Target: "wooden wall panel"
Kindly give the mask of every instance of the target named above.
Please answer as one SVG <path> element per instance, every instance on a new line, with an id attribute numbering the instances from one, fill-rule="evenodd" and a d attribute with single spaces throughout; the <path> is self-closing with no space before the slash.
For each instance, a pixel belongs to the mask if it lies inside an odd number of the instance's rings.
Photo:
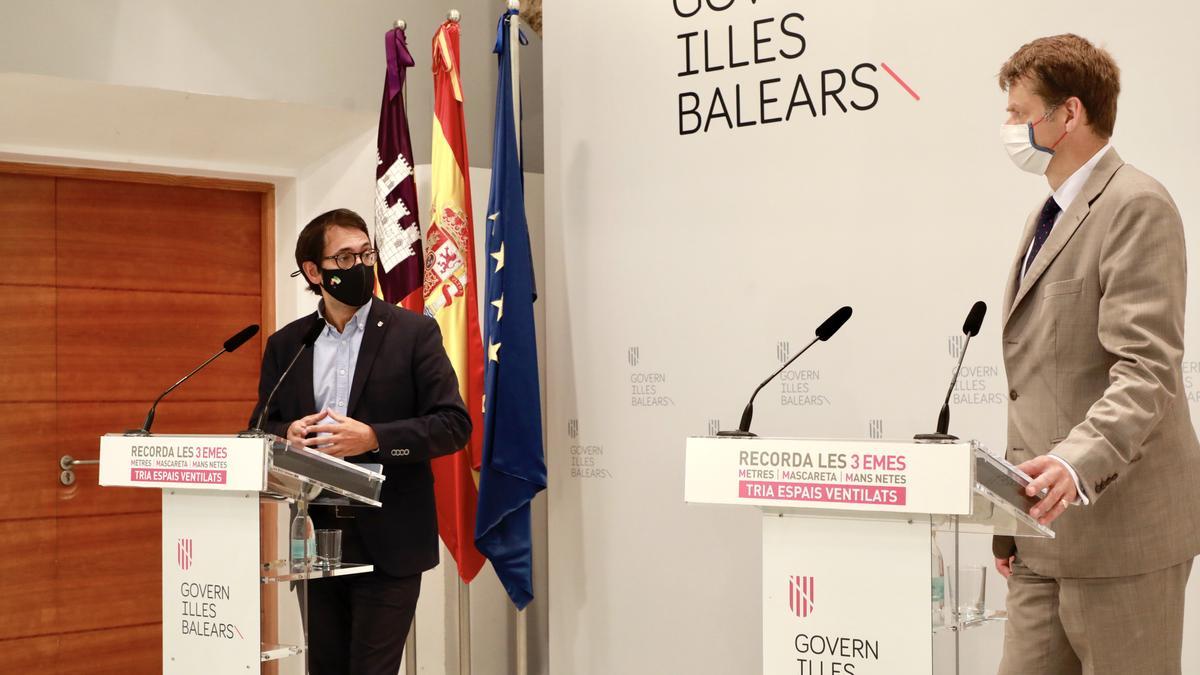
<path id="1" fill-rule="evenodd" d="M 0 519 L 54 518 L 56 512 L 57 489 L 59 485 L 57 463 L 60 456 L 55 436 L 56 426 L 55 404 L 51 403 L 24 404 L 2 403 L 0 407 L 0 419 L 20 421 L 21 433 L 0 434 Z"/>
<path id="2" fill-rule="evenodd" d="M 161 513 L 58 518 L 57 574 L 58 591 L 57 632 L 70 632 L 161 623 Z"/>
<path id="3" fill-rule="evenodd" d="M 220 348 L 222 341 L 251 322 L 273 325 L 274 195 L 271 185 L 211 179 L 0 163 L 0 252 L 7 257 L 0 274 L 0 414 L 21 421 L 32 440 L 0 442 L 0 538 L 6 550 L 0 561 L 0 672 L 157 673 L 161 667 L 161 520 L 159 491 L 97 488 L 97 466 L 76 467 L 77 485 L 65 488 L 58 483 L 57 457 L 96 458 L 99 434 L 139 426 L 153 397 Z M 158 433 L 234 432 L 243 428 L 257 394 L 257 377 L 264 335 L 223 357 L 161 404 L 154 429 Z"/>
<path id="4" fill-rule="evenodd" d="M 161 625 L 157 624 L 87 632 L 62 636 L 62 640 L 56 672 L 60 675 L 97 675 L 101 674 L 128 675 L 156 674 L 162 672 Z"/>
<path id="5" fill-rule="evenodd" d="M 49 635 L 0 641 L 0 672 L 27 675 L 149 675 L 162 673 L 161 624 L 155 624 L 59 635 Z"/>
<path id="6" fill-rule="evenodd" d="M 0 661 L 6 673 L 34 674 L 39 673 L 53 673 L 59 649 L 59 635 L 7 640 L 0 640 Z"/>
<path id="7" fill-rule="evenodd" d="M 26 286 L 0 285 L 0 391 L 0 402 L 20 401 L 29 402 L 51 402 L 55 401 L 56 361 L 55 347 L 56 341 L 55 308 L 56 292 L 54 288 Z"/>
<path id="8" fill-rule="evenodd" d="M 58 290 L 58 401 L 151 402 L 165 389 L 219 350 L 225 340 L 247 325 L 260 323 L 260 300 L 256 296 L 71 289 Z M 171 401 L 223 401 L 256 399 L 262 333 L 235 352 L 226 354 L 170 395 Z M 133 425 L 140 426 L 140 416 Z"/>
<path id="9" fill-rule="evenodd" d="M 59 179 L 57 193 L 58 285 L 74 287 L 229 293 L 259 296 L 261 280 L 261 195 L 248 192 L 98 180 Z"/>
<path id="10" fill-rule="evenodd" d="M 141 424 L 150 401 L 133 403 L 65 403 L 58 405 L 57 446 L 77 458 L 97 458 L 99 454 L 99 437 L 106 433 L 118 433 Z M 59 516 L 77 516 L 159 511 L 161 504 L 160 490 L 151 489 L 98 487 L 98 466 L 76 467 L 77 481 L 73 486 L 57 488 Z M 246 428 L 248 419 L 255 402 L 251 400 L 236 402 L 176 402 L 169 396 L 158 408 L 153 432 L 165 434 L 218 433 L 234 433 Z"/>
<path id="11" fill-rule="evenodd" d="M 54 286 L 55 279 L 55 182 L 53 178 L 0 173 L 0 251 L 4 256 L 4 264 L 0 266 L 0 284 L 12 284 Z"/>
<path id="12" fill-rule="evenodd" d="M 56 547 L 56 520 L 52 518 L 0 521 L 0 540 L 3 544 L 4 554 L 0 556 L 0 640 L 41 635 L 57 632 L 56 573 L 55 569 Z"/>
<path id="13" fill-rule="evenodd" d="M 261 245 L 261 281 L 260 298 L 262 302 L 261 323 L 267 333 L 273 332 L 275 324 L 275 276 L 276 272 L 275 263 L 276 241 L 274 233 L 275 225 L 275 192 L 273 188 L 260 195 L 262 244 Z M 290 265 L 285 267 L 290 270 Z"/>

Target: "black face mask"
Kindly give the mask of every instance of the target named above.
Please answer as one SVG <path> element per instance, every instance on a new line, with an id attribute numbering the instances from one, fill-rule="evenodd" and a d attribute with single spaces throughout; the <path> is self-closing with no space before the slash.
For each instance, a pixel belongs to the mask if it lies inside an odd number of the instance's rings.
<path id="1" fill-rule="evenodd" d="M 375 281 L 374 268 L 359 263 L 347 270 L 337 269 L 321 269 L 322 277 L 322 287 L 334 298 L 345 305 L 353 307 L 360 307 L 370 301 L 373 294 Z"/>

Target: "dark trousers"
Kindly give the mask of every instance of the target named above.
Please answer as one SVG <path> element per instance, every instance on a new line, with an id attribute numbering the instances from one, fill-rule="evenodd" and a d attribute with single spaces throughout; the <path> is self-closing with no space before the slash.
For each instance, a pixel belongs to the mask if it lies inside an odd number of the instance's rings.
<path id="1" fill-rule="evenodd" d="M 414 616 L 420 589 L 421 574 L 398 578 L 376 572 L 367 574 L 321 579 L 309 583 L 309 667 L 311 675 L 398 675 L 406 639 Z"/>

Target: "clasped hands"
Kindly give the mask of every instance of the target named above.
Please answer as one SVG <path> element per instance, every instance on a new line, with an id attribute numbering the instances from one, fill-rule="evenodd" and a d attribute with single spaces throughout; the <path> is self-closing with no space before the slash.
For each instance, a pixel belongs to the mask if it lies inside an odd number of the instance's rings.
<path id="1" fill-rule="evenodd" d="M 378 439 L 372 427 L 362 422 L 327 409 L 296 420 L 289 425 L 287 432 L 287 440 L 292 444 L 308 447 L 335 457 L 348 457 L 363 454 L 378 448 Z M 334 423 L 318 423 L 327 418 L 332 418 Z M 309 439 L 309 434 L 317 434 Z"/>

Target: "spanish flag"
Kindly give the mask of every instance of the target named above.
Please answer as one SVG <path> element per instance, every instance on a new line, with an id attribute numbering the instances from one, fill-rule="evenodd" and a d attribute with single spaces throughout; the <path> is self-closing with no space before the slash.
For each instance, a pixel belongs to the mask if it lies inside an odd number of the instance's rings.
<path id="1" fill-rule="evenodd" d="M 470 582 L 485 562 L 473 543 L 477 497 L 476 471 L 482 454 L 484 361 L 478 313 L 468 156 L 460 70 L 459 23 L 447 20 L 433 38 L 434 113 L 432 147 L 430 225 L 425 237 L 424 313 L 438 321 L 447 353 L 458 376 L 460 392 L 475 426 L 466 451 L 438 458 L 432 461 L 440 535 L 458 564 L 461 579 Z"/>

